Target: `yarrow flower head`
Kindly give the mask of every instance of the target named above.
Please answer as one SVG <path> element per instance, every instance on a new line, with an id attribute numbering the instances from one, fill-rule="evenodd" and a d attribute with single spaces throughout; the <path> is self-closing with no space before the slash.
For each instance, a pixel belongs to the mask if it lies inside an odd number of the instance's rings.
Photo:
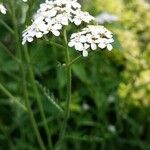
<path id="1" fill-rule="evenodd" d="M 76 1 L 78 0 L 53 0 L 55 1 L 50 0 L 46 0 L 45 3 L 43 3 L 41 4 L 39 9 L 35 15 L 34 15 L 32 24 L 23 32 L 23 39 L 22 44 L 25 44 L 26 40 L 28 42 L 32 42 L 35 37 L 37 38 L 41 38 L 42 36 L 46 34 L 51 33 L 56 36 L 59 36 L 60 34 L 61 29 L 65 26 L 69 25 L 69 23 L 74 23 L 75 25 L 79 25 L 83 22 L 89 23 L 92 20 L 94 20 L 94 17 L 89 14 L 88 12 L 83 12 L 81 9 L 81 5 Z"/>
<path id="2" fill-rule="evenodd" d="M 5 6 L 1 3 L 0 6 L 0 11 L 2 14 L 6 14 L 7 10 Z"/>
<path id="3" fill-rule="evenodd" d="M 110 52 L 113 48 L 111 44 L 114 42 L 113 37 L 111 32 L 104 27 L 99 25 L 88 25 L 87 27 L 82 29 L 82 31 L 77 33 L 73 33 L 70 38 L 70 42 L 68 44 L 69 47 L 74 47 L 77 51 L 81 51 L 83 56 L 86 57 L 88 56 L 88 52 L 91 50 L 95 50 L 99 48 L 102 49 L 107 48 Z"/>

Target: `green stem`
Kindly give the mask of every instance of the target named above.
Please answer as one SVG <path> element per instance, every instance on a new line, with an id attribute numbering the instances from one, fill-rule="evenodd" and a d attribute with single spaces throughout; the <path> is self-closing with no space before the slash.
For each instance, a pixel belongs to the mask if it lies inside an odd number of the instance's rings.
<path id="1" fill-rule="evenodd" d="M 25 56 L 27 63 L 29 71 L 29 75 L 30 77 L 31 83 L 33 87 L 34 92 L 36 96 L 38 105 L 40 110 L 41 116 L 44 123 L 44 127 L 47 135 L 48 141 L 48 143 L 49 149 L 53 150 L 53 147 L 51 138 L 50 134 L 51 136 L 49 129 L 47 122 L 47 121 L 44 111 L 40 96 L 37 88 L 34 76 L 34 73 L 31 65 L 30 64 L 30 58 L 28 50 L 26 46 L 24 46 L 24 50 Z"/>
<path id="2" fill-rule="evenodd" d="M 15 34 L 14 33 L 13 29 L 6 24 L 5 21 L 4 22 L 1 18 L 0 20 L 0 22 L 11 34 Z"/>
<path id="3" fill-rule="evenodd" d="M 71 62 L 67 65 L 70 66 L 71 66 L 78 61 L 84 58 L 83 57 L 82 55 L 79 56 L 70 61 Z M 90 51 L 89 53 L 90 57 L 92 55 L 95 55 L 93 54 L 97 52 L 96 51 L 91 53 Z"/>
<path id="4" fill-rule="evenodd" d="M 28 110 L 29 116 L 33 126 L 35 133 L 37 137 L 37 139 L 41 148 L 41 150 L 46 150 L 46 149 L 43 142 L 40 134 L 38 128 L 37 124 L 34 117 L 33 112 L 31 108 L 30 103 L 28 97 L 28 92 L 26 87 L 27 87 L 26 83 L 25 79 L 26 81 L 25 77 L 25 73 L 23 73 L 23 81 L 24 95 L 26 103 L 26 105 Z"/>
<path id="5" fill-rule="evenodd" d="M 21 48 L 20 41 L 20 37 L 19 39 L 20 36 L 18 32 L 17 17 L 16 19 L 15 5 L 13 3 L 15 2 L 11 1 L 10 4 L 12 8 L 12 18 L 14 30 L 14 34 L 16 42 L 17 56 L 20 60 L 22 59 Z M 20 70 L 22 68 L 22 64 L 20 64 Z"/>
<path id="6" fill-rule="evenodd" d="M 65 49 L 65 46 L 62 45 L 58 43 L 51 41 L 49 41 L 46 37 L 45 39 L 47 44 L 51 44 L 55 46 L 60 47 L 60 48 Z"/>
<path id="7" fill-rule="evenodd" d="M 64 31 L 64 35 L 66 46 L 65 54 L 66 60 L 66 72 L 67 84 L 66 99 L 66 106 L 65 110 L 64 119 L 60 133 L 59 139 L 58 142 L 56 149 L 56 150 L 60 150 L 62 146 L 63 141 L 64 139 L 67 126 L 67 122 L 69 117 L 70 111 L 69 106 L 70 108 L 71 96 L 71 66 L 68 64 L 70 64 L 70 60 L 69 51 L 67 44 L 68 43 L 67 40 L 66 30 Z"/>
<path id="8" fill-rule="evenodd" d="M 10 5 L 12 9 L 12 19 L 14 27 L 15 36 L 16 42 L 16 49 L 18 50 L 17 52 L 17 56 L 21 62 L 19 65 L 22 78 L 23 82 L 23 92 L 27 107 L 29 114 L 30 119 L 34 129 L 38 142 L 41 148 L 41 150 L 46 150 L 46 149 L 42 140 L 40 133 L 38 129 L 38 127 L 35 120 L 32 110 L 30 106 L 30 103 L 28 97 L 28 92 L 26 87 L 25 74 L 23 66 L 22 55 L 22 50 L 20 38 L 19 38 L 20 36 L 18 32 L 17 20 L 16 16 L 15 7 L 15 2 L 12 0 L 8 2 L 10 2 Z"/>
<path id="9" fill-rule="evenodd" d="M 69 66 L 71 66 L 75 63 L 82 58 L 84 57 L 81 55 L 77 57 L 71 61 L 68 65 Z"/>

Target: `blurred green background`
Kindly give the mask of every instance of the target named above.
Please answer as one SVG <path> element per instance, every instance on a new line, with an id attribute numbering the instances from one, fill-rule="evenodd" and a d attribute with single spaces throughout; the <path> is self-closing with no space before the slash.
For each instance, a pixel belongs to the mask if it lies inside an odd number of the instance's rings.
<path id="1" fill-rule="evenodd" d="M 113 52 L 103 51 L 99 51 L 86 58 L 83 58 L 72 66 L 72 71 L 73 75 L 72 84 L 72 92 L 71 111 L 64 143 L 63 150 L 127 150 L 150 150 L 150 0 L 145 0 L 82 0 L 84 10 L 88 11 L 95 16 L 103 12 L 108 12 L 118 16 L 119 20 L 115 22 L 105 24 L 106 27 L 113 32 L 115 39 Z M 29 49 L 31 61 L 31 65 L 34 69 L 37 85 L 47 118 L 49 127 L 52 135 L 52 140 L 55 145 L 61 126 L 62 112 L 61 108 L 63 108 L 65 103 L 65 92 L 66 88 L 64 62 L 64 50 L 51 45 L 43 39 L 41 39 L 29 44 Z M 3 91 L 0 91 L 0 150 L 40 150 L 27 112 L 22 109 L 18 104 L 13 102 Z M 4 85 L 8 90 L 24 104 L 21 74 L 17 62 L 12 59 L 6 49 L 6 47 L 10 50 L 11 54 L 16 55 L 15 38 L 4 27 L 0 22 L 0 83 Z M 24 3 L 20 0 L 16 0 L 15 7 L 17 13 L 18 29 L 21 38 L 21 32 L 25 29 L 24 25 L 29 25 L 33 12 L 35 13 L 41 1 L 36 1 L 34 6 L 31 1 Z M 39 116 L 39 109 L 37 105 L 36 98 L 28 80 L 27 82 L 29 95 L 31 104 L 40 132 L 46 146 L 47 140 L 43 126 L 43 121 Z M 0 19 L 5 21 L 12 28 L 12 19 L 9 14 L 5 15 L 0 14 Z M 73 49 L 70 50 L 72 58 L 76 57 L 80 54 Z M 9 0 L 4 1 L 8 9 L 9 7 Z M 26 13 L 29 7 L 30 9 L 26 18 Z M 24 70 L 27 71 L 27 66 L 25 63 Z M 61 39 L 61 36 L 57 41 L 58 43 Z M 75 28 L 70 31 L 75 32 Z M 54 104 L 54 100 L 59 106 Z M 50 40 L 54 40 L 52 37 Z M 70 34 L 69 32 L 68 39 Z"/>

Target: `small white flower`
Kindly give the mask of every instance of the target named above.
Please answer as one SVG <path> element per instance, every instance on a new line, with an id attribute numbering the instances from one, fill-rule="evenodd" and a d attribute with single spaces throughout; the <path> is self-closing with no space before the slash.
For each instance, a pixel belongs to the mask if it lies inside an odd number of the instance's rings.
<path id="1" fill-rule="evenodd" d="M 23 2 L 27 2 L 29 0 L 22 0 Z"/>
<path id="2" fill-rule="evenodd" d="M 25 44 L 26 40 L 28 42 L 32 41 L 31 39 L 37 38 L 41 38 L 42 36 L 46 34 L 51 33 L 56 36 L 59 36 L 60 34 L 60 30 L 62 30 L 63 26 L 66 26 L 70 24 L 68 23 L 74 23 L 75 25 L 79 25 L 83 22 L 88 23 L 95 18 L 92 16 L 87 12 L 85 12 L 81 11 L 81 5 L 76 1 L 78 0 L 56 0 L 52 1 L 50 0 L 46 0 L 44 4 L 43 2 L 35 15 L 34 15 L 32 24 L 23 32 L 23 40 L 22 44 Z M 80 46 L 83 44 L 75 44 L 75 47 L 79 50 L 83 49 L 83 46 Z"/>
<path id="3" fill-rule="evenodd" d="M 83 22 L 89 23 L 90 21 L 96 19 L 87 12 L 84 12 L 80 10 L 79 10 L 75 12 L 77 13 L 76 14 L 73 19 L 72 22 L 76 23 L 74 24 L 78 26 L 79 25 Z"/>
<path id="4" fill-rule="evenodd" d="M 6 14 L 7 10 L 5 6 L 1 3 L 0 6 L 0 11 L 2 14 Z"/>
<path id="5" fill-rule="evenodd" d="M 83 31 L 77 33 L 73 33 L 70 38 L 70 42 L 68 44 L 69 47 L 74 47 L 76 50 L 81 51 L 83 56 L 86 57 L 88 56 L 88 53 L 90 49 L 92 50 L 96 50 L 98 47 L 102 49 L 107 48 L 110 52 L 113 48 L 111 44 L 114 42 L 113 37 L 111 32 L 104 27 L 99 25 L 95 26 L 93 25 L 89 25 L 85 28 L 81 30 Z"/>

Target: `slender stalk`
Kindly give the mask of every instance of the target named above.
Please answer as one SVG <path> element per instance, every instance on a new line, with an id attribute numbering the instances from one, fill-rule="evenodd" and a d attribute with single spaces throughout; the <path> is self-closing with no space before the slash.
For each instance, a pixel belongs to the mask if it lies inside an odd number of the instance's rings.
<path id="1" fill-rule="evenodd" d="M 21 59 L 21 63 L 19 65 L 22 78 L 23 82 L 23 92 L 27 107 L 29 114 L 30 119 L 34 129 L 38 142 L 41 148 L 41 150 L 46 150 L 46 149 L 42 140 L 40 133 L 38 129 L 38 127 L 35 120 L 32 110 L 30 106 L 30 103 L 28 97 L 28 92 L 26 87 L 25 74 L 23 66 L 22 55 L 22 49 L 18 31 L 17 21 L 15 9 L 15 4 L 14 6 L 15 2 L 12 0 L 8 2 L 10 2 L 10 5 L 12 9 L 12 18 L 14 29 L 16 42 L 17 56 L 20 61 Z"/>
<path id="2" fill-rule="evenodd" d="M 69 50 L 67 44 L 68 43 L 67 40 L 66 30 L 64 31 L 64 35 L 66 46 L 65 54 L 66 60 L 66 72 L 67 84 L 66 99 L 66 106 L 65 110 L 64 119 L 60 133 L 59 139 L 58 142 L 56 149 L 56 150 L 60 150 L 62 146 L 63 141 L 64 139 L 67 126 L 67 122 L 69 117 L 70 111 L 69 106 L 70 108 L 71 96 L 71 66 L 69 65 L 70 61 Z"/>
<path id="3" fill-rule="evenodd" d="M 36 96 L 38 105 L 40 110 L 42 121 L 43 119 L 44 125 L 44 126 L 48 140 L 48 145 L 50 150 L 53 150 L 53 147 L 51 138 L 50 134 L 51 136 L 49 129 L 47 122 L 47 121 L 44 111 L 40 96 L 37 88 L 34 76 L 34 73 L 31 65 L 30 64 L 30 58 L 28 50 L 26 46 L 24 46 L 24 50 L 25 56 L 27 63 L 29 71 L 29 75 L 30 77 L 31 83 L 33 87 L 34 92 Z"/>
<path id="4" fill-rule="evenodd" d="M 64 49 L 66 48 L 62 45 L 58 43 L 51 41 L 48 42 L 53 45 L 54 45 L 63 49 Z"/>
<path id="5" fill-rule="evenodd" d="M 77 57 L 71 61 L 68 65 L 69 66 L 71 66 L 82 58 L 84 57 L 81 55 Z"/>
<path id="6" fill-rule="evenodd" d="M 58 43 L 51 41 L 50 41 L 45 37 L 46 42 L 47 44 L 51 44 L 55 46 L 59 47 L 63 49 L 65 49 L 65 46 L 62 45 Z"/>
<path id="7" fill-rule="evenodd" d="M 83 58 L 83 56 L 81 55 L 77 57 L 70 61 L 71 62 L 67 65 L 70 66 L 71 66 L 75 63 Z M 89 56 L 94 55 L 95 52 L 90 53 L 89 51 L 89 55 L 91 55 Z"/>
<path id="8" fill-rule="evenodd" d="M 7 25 L 8 24 L 4 22 L 6 21 L 4 21 L 1 19 L 0 18 L 0 23 L 12 34 L 14 34 L 14 32 L 12 28 Z"/>
<path id="9" fill-rule="evenodd" d="M 37 124 L 34 117 L 33 112 L 31 108 L 28 96 L 28 92 L 26 87 L 27 87 L 26 83 L 25 79 L 26 81 L 25 77 L 25 73 L 23 73 L 23 84 L 24 92 L 24 96 L 26 103 L 26 105 L 28 109 L 29 116 L 33 126 L 35 133 L 37 137 L 37 139 L 41 148 L 41 150 L 46 150 L 46 149 L 43 142 L 40 134 L 38 128 Z"/>

